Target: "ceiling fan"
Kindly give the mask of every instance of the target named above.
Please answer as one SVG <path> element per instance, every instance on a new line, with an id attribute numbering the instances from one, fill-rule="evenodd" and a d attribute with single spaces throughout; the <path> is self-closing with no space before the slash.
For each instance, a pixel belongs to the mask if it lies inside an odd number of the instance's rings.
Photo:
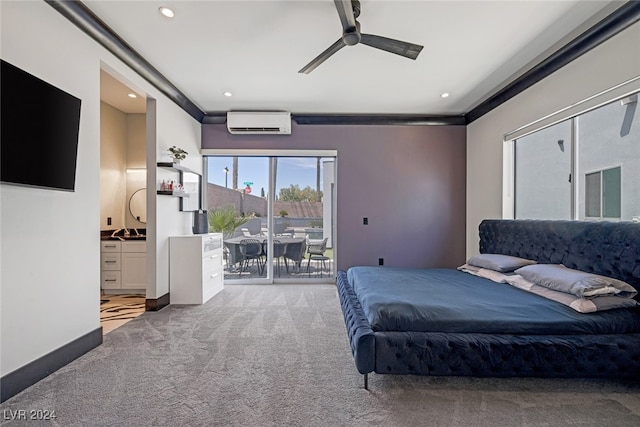
<path id="1" fill-rule="evenodd" d="M 353 46 L 360 43 L 379 49 L 415 60 L 423 48 L 423 46 L 375 35 L 360 33 L 360 23 L 356 20 L 360 14 L 360 0 L 334 0 L 335 5 L 341 21 L 343 29 L 343 36 L 298 72 L 308 74 L 320 65 L 330 57 L 345 46 Z"/>

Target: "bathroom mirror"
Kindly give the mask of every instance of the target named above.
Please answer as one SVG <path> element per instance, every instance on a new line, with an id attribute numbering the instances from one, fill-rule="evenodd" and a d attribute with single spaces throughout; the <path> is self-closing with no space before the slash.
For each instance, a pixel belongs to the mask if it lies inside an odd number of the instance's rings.
<path id="1" fill-rule="evenodd" d="M 131 196 L 129 200 L 129 210 L 131 215 L 138 221 L 142 223 L 146 223 L 146 188 L 142 188 L 134 192 Z"/>
<path id="2" fill-rule="evenodd" d="M 198 211 L 201 207 L 201 176 L 198 174 L 193 172 L 181 171 L 180 178 L 183 189 L 189 196 L 180 198 L 180 211 Z"/>

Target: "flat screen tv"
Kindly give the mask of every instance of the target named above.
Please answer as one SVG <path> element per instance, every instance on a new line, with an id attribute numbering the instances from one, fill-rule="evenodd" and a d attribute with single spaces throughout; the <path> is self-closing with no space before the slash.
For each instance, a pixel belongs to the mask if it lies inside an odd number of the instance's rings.
<path id="1" fill-rule="evenodd" d="M 81 100 L 22 70 L 3 60 L 0 60 L 0 181 L 11 184 L 74 191 L 75 183 Z"/>

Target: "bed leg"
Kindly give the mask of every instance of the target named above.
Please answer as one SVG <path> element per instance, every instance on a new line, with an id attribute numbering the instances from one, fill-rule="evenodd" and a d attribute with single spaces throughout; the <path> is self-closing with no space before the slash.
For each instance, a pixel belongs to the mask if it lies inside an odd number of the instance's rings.
<path id="1" fill-rule="evenodd" d="M 364 382 L 364 389 L 367 390 L 368 390 L 368 374 L 364 374 L 363 376 Z"/>

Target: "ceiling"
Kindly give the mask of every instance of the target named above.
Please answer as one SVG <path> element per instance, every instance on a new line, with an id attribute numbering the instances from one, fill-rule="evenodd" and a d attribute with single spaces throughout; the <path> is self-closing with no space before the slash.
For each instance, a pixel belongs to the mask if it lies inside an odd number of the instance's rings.
<path id="1" fill-rule="evenodd" d="M 85 1 L 85 5 L 204 112 L 213 113 L 234 110 L 284 110 L 300 114 L 399 114 L 460 115 L 468 112 L 514 78 L 625 2 L 571 0 L 553 1 L 431 1 L 361 0 L 360 31 L 423 45 L 424 49 L 415 61 L 364 45 L 346 46 L 308 75 L 297 73 L 300 69 L 336 41 L 342 34 L 341 23 L 333 1 L 277 0 L 247 1 Z M 119 90 L 102 87 L 102 99 L 122 110 Z M 169 19 L 158 13 L 162 5 L 173 8 L 176 17 Z M 119 84 L 106 78 L 103 83 Z M 449 98 L 440 97 L 447 91 Z"/>

